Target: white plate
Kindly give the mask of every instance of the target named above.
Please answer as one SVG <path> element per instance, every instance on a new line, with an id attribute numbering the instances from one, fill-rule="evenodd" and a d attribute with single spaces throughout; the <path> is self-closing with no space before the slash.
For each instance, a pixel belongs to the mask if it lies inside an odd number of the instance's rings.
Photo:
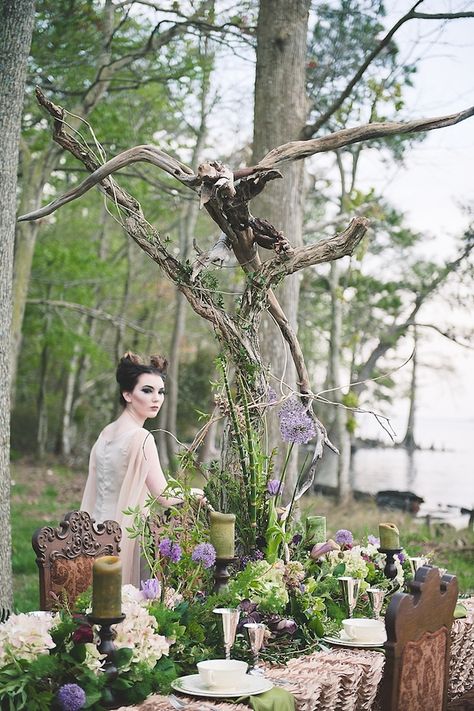
<path id="1" fill-rule="evenodd" d="M 333 636 L 327 636 L 322 638 L 322 641 L 328 643 L 341 646 L 359 648 L 368 648 L 383 647 L 386 640 L 386 636 L 372 642 L 367 642 L 357 641 L 349 638 L 343 630 L 341 630 L 340 635 L 332 637 Z"/>
<path id="2" fill-rule="evenodd" d="M 244 680 L 238 688 L 221 689 L 211 689 L 205 686 L 201 680 L 199 674 L 192 674 L 175 679 L 171 684 L 173 689 L 182 693 L 197 696 L 201 696 L 217 698 L 248 696 L 262 693 L 273 688 L 273 683 L 268 679 L 250 675 L 246 675 Z"/>

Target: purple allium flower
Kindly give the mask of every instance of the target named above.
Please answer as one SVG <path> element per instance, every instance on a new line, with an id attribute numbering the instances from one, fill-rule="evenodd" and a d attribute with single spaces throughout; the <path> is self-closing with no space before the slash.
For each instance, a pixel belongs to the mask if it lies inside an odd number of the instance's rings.
<path id="1" fill-rule="evenodd" d="M 290 399 L 282 406 L 279 413 L 280 423 L 280 433 L 284 442 L 298 444 L 305 444 L 311 440 L 316 434 L 316 428 L 313 420 L 306 409 L 298 400 Z"/>
<path id="2" fill-rule="evenodd" d="M 367 539 L 369 544 L 371 544 L 376 547 L 380 547 L 380 539 L 373 535 L 369 535 Z"/>
<path id="3" fill-rule="evenodd" d="M 181 558 L 182 554 L 181 547 L 176 543 L 172 541 L 168 538 L 164 538 L 159 544 L 158 548 L 161 556 L 169 558 L 174 563 L 178 562 Z"/>
<path id="4" fill-rule="evenodd" d="M 402 552 L 398 554 L 397 555 L 400 563 L 403 564 L 406 560 L 406 555 Z"/>
<path id="5" fill-rule="evenodd" d="M 272 479 L 267 482 L 267 491 L 271 496 L 275 496 L 280 492 L 281 484 L 279 480 L 277 479 Z"/>
<path id="6" fill-rule="evenodd" d="M 336 532 L 334 540 L 337 544 L 342 545 L 351 545 L 353 542 L 353 534 L 349 530 L 345 529 L 341 529 Z"/>
<path id="7" fill-rule="evenodd" d="M 151 578 L 141 582 L 141 591 L 144 598 L 152 600 L 160 598 L 161 592 L 161 586 L 159 582 L 156 578 Z"/>
<path id="8" fill-rule="evenodd" d="M 76 684 L 66 684 L 61 686 L 57 695 L 57 699 L 63 711 L 79 711 L 84 705 L 86 701 L 86 695 L 82 687 Z"/>
<path id="9" fill-rule="evenodd" d="M 209 568 L 215 563 L 216 559 L 216 553 L 215 549 L 212 544 L 208 543 L 201 543 L 196 546 L 192 553 L 191 557 L 194 562 L 201 563 L 205 569 Z"/>

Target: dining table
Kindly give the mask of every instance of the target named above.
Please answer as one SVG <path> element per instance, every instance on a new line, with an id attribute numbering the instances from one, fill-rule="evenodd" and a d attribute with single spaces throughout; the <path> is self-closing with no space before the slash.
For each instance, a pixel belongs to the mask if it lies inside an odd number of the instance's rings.
<path id="1" fill-rule="evenodd" d="M 385 658 L 382 649 L 352 648 L 336 646 L 289 660 L 284 666 L 264 664 L 264 675 L 275 685 L 286 689 L 294 696 L 296 711 L 378 711 L 377 694 L 382 678 Z M 454 700 L 474 686 L 474 597 L 461 600 L 467 611 L 466 617 L 454 620 L 451 632 L 451 655 L 448 690 L 448 700 Z M 232 702 L 223 699 L 194 697 L 176 693 L 175 699 L 161 695 L 153 695 L 137 706 L 121 707 L 120 711 L 168 711 L 179 706 L 181 701 L 183 711 L 250 711 L 248 703 Z"/>

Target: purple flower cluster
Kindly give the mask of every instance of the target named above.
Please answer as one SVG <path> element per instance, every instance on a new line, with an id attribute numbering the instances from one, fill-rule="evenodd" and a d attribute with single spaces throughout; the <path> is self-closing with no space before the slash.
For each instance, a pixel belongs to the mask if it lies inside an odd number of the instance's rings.
<path id="1" fill-rule="evenodd" d="M 376 547 L 379 548 L 380 546 L 380 539 L 373 535 L 369 535 L 367 538 L 369 544 L 371 544 Z"/>
<path id="2" fill-rule="evenodd" d="M 267 486 L 267 491 L 271 496 L 275 496 L 280 493 L 281 483 L 278 479 L 272 479 L 268 481 Z"/>
<path id="3" fill-rule="evenodd" d="M 208 543 L 201 543 L 196 546 L 192 553 L 191 557 L 194 562 L 201 563 L 205 569 L 207 569 L 214 565 L 216 558 L 216 552 L 212 544 Z"/>
<path id="4" fill-rule="evenodd" d="M 182 554 L 181 547 L 176 543 L 172 541 L 168 538 L 164 538 L 158 545 L 160 556 L 169 558 L 171 562 L 176 563 L 181 559 Z"/>
<path id="5" fill-rule="evenodd" d="M 305 444 L 311 440 L 316 434 L 316 428 L 313 420 L 304 406 L 298 400 L 290 399 L 282 407 L 279 412 L 280 426 L 280 433 L 284 442 L 298 444 Z"/>
<path id="6" fill-rule="evenodd" d="M 152 578 L 141 582 L 141 591 L 144 598 L 152 600 L 160 598 L 161 592 L 161 586 L 159 582 L 156 578 Z"/>
<path id="7" fill-rule="evenodd" d="M 350 546 L 353 542 L 353 534 L 349 530 L 345 529 L 341 529 L 336 532 L 334 540 L 339 545 L 343 545 Z"/>
<path id="8" fill-rule="evenodd" d="M 86 702 L 86 695 L 83 688 L 76 684 L 66 684 L 61 686 L 57 695 L 57 699 L 63 711 L 78 711 L 83 707 Z"/>

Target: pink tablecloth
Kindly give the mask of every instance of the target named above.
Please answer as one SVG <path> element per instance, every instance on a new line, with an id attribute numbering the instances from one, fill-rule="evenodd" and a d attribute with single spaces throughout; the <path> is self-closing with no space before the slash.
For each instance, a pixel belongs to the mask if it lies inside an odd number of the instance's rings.
<path id="1" fill-rule="evenodd" d="M 380 652 L 360 649 L 354 650 L 336 648 L 327 652 L 319 652 L 292 660 L 283 667 L 267 667 L 266 674 L 277 685 L 281 685 L 295 696 L 297 711 L 373 711 L 378 686 L 382 677 L 384 657 Z M 450 699 L 455 699 L 474 685 L 474 597 L 463 601 L 468 611 L 468 617 L 454 622 L 452 630 L 452 653 L 448 694 Z M 233 704 L 204 699 L 179 696 L 187 703 L 186 711 L 201 711 L 205 708 L 217 711 L 250 711 L 246 704 Z M 123 707 L 118 711 L 170 711 L 173 707 L 165 696 L 154 695 L 137 707 Z"/>

